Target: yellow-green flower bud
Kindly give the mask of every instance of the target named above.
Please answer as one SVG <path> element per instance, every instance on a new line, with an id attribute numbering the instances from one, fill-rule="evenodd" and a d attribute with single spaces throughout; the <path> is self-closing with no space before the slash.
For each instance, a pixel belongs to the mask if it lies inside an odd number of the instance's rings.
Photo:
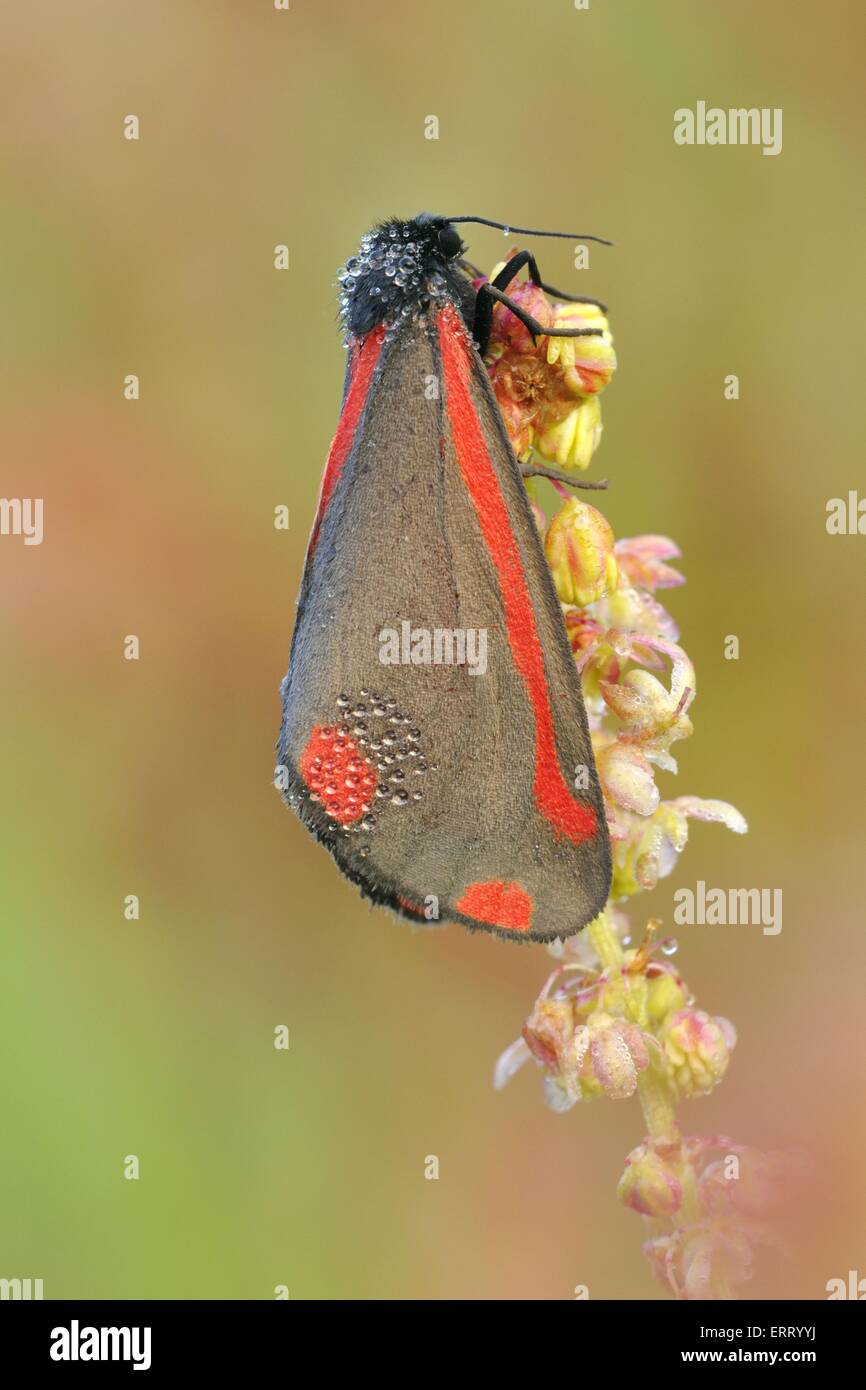
<path id="1" fill-rule="evenodd" d="M 737 1037 L 733 1025 L 723 1018 L 711 1018 L 706 1012 L 687 1007 L 677 1011 L 666 1020 L 660 1031 L 659 1036 L 669 1068 L 672 1083 L 679 1097 L 684 1098 L 708 1093 L 723 1078 Z"/>
<path id="2" fill-rule="evenodd" d="M 684 1006 L 687 996 L 683 982 L 674 974 L 666 971 L 648 980 L 647 999 L 647 1011 L 650 1022 L 656 1025 L 661 1024 L 672 1013 Z"/>
<path id="3" fill-rule="evenodd" d="M 606 519 L 597 509 L 576 498 L 568 498 L 549 525 L 544 544 L 545 551 L 560 602 L 581 606 L 591 603 L 616 586 L 617 578 L 613 531 Z"/>
<path id="4" fill-rule="evenodd" d="M 555 462 L 560 469 L 570 469 L 583 470 L 587 468 L 600 441 L 602 432 L 601 406 L 597 394 L 581 399 L 560 419 L 558 408 L 552 416 L 539 423 L 533 442 L 539 453 L 548 460 Z"/>

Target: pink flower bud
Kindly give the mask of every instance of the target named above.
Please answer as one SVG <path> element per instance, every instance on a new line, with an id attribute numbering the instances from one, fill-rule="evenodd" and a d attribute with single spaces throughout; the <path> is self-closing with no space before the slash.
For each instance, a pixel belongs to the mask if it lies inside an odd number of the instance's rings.
<path id="1" fill-rule="evenodd" d="M 611 1099 L 624 1099 L 633 1095 L 637 1087 L 638 1074 L 649 1065 L 647 1042 L 654 1043 L 654 1039 L 645 1033 L 636 1025 L 597 1010 L 578 1034 L 585 1034 L 584 1044 L 587 1048 L 587 1070 Z"/>
<path id="2" fill-rule="evenodd" d="M 685 582 L 683 576 L 663 561 L 680 557 L 680 552 L 674 542 L 663 536 L 645 535 L 632 538 L 623 538 L 616 543 L 616 554 L 621 567 L 631 584 L 650 590 L 679 586 Z"/>
<path id="3" fill-rule="evenodd" d="M 745 1234 L 732 1226 L 720 1226 L 710 1222 L 700 1222 L 645 1242 L 644 1250 L 656 1275 L 680 1300 L 729 1299 L 738 1285 L 748 1280 L 752 1272 L 752 1248 Z"/>
<path id="4" fill-rule="evenodd" d="M 678 1144 L 647 1140 L 631 1152 L 626 1161 L 626 1167 L 618 1186 L 618 1196 L 623 1203 L 643 1215 L 655 1217 L 672 1216 L 682 1205 L 681 1158 Z"/>
<path id="5" fill-rule="evenodd" d="M 677 1011 L 666 1020 L 659 1033 L 674 1088 L 681 1098 L 709 1093 L 725 1074 L 736 1039 L 736 1034 L 732 1024 L 724 1018 L 712 1018 L 703 1010 L 687 1007 Z"/>
<path id="6" fill-rule="evenodd" d="M 523 1035 L 525 1042 L 536 1059 L 553 1072 L 561 1070 L 574 1035 L 575 1027 L 575 1014 L 572 999 L 541 998 L 537 1000 L 532 1013 L 524 1026 Z"/>

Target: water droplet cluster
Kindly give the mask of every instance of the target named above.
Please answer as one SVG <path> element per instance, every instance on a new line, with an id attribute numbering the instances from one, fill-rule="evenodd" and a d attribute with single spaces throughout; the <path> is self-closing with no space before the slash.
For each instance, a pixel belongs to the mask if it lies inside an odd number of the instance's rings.
<path id="1" fill-rule="evenodd" d="M 361 752 L 344 724 L 315 726 L 301 759 L 300 770 L 309 790 L 309 800 L 322 804 L 335 829 L 339 826 L 346 827 L 362 818 L 369 810 L 378 779 L 376 771 L 372 764 Z"/>
<path id="2" fill-rule="evenodd" d="M 423 799 L 422 780 L 437 767 L 428 761 L 422 745 L 422 735 L 412 716 L 391 697 L 362 688 L 356 696 L 342 692 L 337 699 L 337 722 L 314 729 L 300 764 L 301 773 L 309 789 L 309 800 L 321 804 L 329 818 L 329 830 L 356 834 L 374 831 L 383 812 L 390 806 L 401 808 Z M 370 847 L 360 846 L 357 853 L 365 858 Z"/>
<path id="3" fill-rule="evenodd" d="M 389 223 L 371 232 L 362 239 L 358 254 L 350 258 L 338 274 L 340 289 L 340 311 L 344 324 L 354 333 L 366 332 L 374 324 L 383 323 L 387 334 L 391 336 L 402 323 L 419 315 L 429 309 L 431 301 L 445 298 L 448 283 L 439 268 L 441 259 L 430 240 L 413 223 Z"/>

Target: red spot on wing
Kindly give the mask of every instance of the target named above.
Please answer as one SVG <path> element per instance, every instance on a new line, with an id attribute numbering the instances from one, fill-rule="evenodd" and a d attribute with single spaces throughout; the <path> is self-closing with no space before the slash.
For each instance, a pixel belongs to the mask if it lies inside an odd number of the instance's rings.
<path id="1" fill-rule="evenodd" d="M 341 825 L 353 823 L 369 811 L 378 780 L 376 768 L 360 751 L 354 740 L 334 726 L 314 726 L 298 764 L 301 776 L 315 798 L 321 802 L 327 814 Z"/>
<path id="2" fill-rule="evenodd" d="M 529 929 L 532 915 L 532 901 L 528 893 L 516 882 L 489 881 L 474 883 L 468 886 L 462 896 L 455 904 L 456 910 L 481 922 L 511 930 L 524 931 Z"/>
<path id="3" fill-rule="evenodd" d="M 595 809 L 576 800 L 562 775 L 559 764 L 541 642 L 523 568 L 519 546 L 513 532 L 508 511 L 469 388 L 470 361 L 465 343 L 465 330 L 455 310 L 449 305 L 439 314 L 438 329 L 447 394 L 447 406 L 458 464 L 474 505 L 482 535 L 498 575 L 503 600 L 509 646 L 531 703 L 535 721 L 535 754 L 533 793 L 538 810 L 560 832 L 578 844 L 596 834 Z"/>
<path id="4" fill-rule="evenodd" d="M 366 336 L 360 344 L 354 343 L 351 349 L 351 380 L 336 432 L 331 444 L 323 476 L 318 505 L 309 544 L 308 559 L 312 556 L 327 508 L 347 457 L 365 404 L 371 379 L 380 355 L 385 329 L 380 325 Z"/>

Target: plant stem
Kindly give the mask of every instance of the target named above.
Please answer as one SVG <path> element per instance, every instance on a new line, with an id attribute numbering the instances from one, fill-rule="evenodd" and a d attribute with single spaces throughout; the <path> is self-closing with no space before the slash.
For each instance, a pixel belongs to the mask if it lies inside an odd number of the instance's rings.
<path id="1" fill-rule="evenodd" d="M 649 1136 L 653 1138 L 675 1138 L 678 1133 L 673 1094 L 662 1071 L 651 1057 L 649 1066 L 638 1078 L 638 1092 Z M 602 912 L 588 927 L 587 931 L 597 956 L 605 969 L 616 968 L 622 965 L 625 958 L 623 950 L 616 933 L 606 914 Z"/>
<path id="2" fill-rule="evenodd" d="M 595 951 L 604 969 L 621 965 L 625 957 L 618 938 L 605 912 L 603 912 L 587 926 L 587 931 Z"/>
<path id="3" fill-rule="evenodd" d="M 651 1058 L 650 1064 L 638 1079 L 638 1093 L 643 1112 L 648 1134 L 652 1138 L 677 1138 L 678 1130 L 673 1096 L 665 1078 Z"/>

